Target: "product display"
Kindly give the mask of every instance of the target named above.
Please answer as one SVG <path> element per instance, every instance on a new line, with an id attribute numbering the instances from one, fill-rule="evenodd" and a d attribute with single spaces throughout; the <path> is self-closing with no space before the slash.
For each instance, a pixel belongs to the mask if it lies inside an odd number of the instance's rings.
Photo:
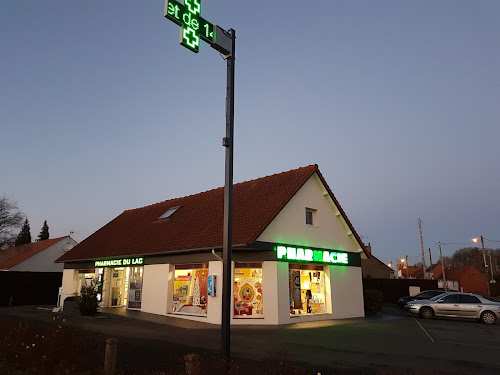
<path id="1" fill-rule="evenodd" d="M 324 272 L 320 270 L 298 269 L 289 269 L 289 276 L 290 310 L 290 315 L 303 314 L 307 314 L 326 313 L 324 279 Z"/>
<path id="2" fill-rule="evenodd" d="M 207 289 L 208 269 L 203 268 L 201 269 L 176 269 L 175 272 L 174 285 L 173 304 L 172 311 L 193 314 L 207 314 Z"/>
<path id="3" fill-rule="evenodd" d="M 263 302 L 262 295 L 263 291 L 262 276 L 262 268 L 236 268 L 234 275 L 234 317 L 238 318 L 259 317 L 263 317 Z"/>

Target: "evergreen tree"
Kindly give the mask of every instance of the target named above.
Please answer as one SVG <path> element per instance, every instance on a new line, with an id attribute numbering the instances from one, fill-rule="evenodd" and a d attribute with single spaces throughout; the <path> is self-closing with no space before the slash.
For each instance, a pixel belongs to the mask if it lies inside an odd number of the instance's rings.
<path id="1" fill-rule="evenodd" d="M 31 243 L 31 240 L 30 227 L 28 219 L 26 218 L 24 223 L 19 234 L 18 234 L 17 238 L 15 242 L 15 246 L 17 246 Z"/>
<path id="2" fill-rule="evenodd" d="M 43 224 L 42 228 L 38 236 L 37 241 L 41 241 L 49 239 L 49 228 L 47 224 L 47 223 L 46 219 Z"/>

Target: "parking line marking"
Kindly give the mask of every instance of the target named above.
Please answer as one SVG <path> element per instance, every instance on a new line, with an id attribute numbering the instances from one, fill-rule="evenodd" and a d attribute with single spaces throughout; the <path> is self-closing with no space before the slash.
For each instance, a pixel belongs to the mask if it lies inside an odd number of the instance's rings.
<path id="1" fill-rule="evenodd" d="M 413 317 L 414 320 L 424 332 L 429 338 L 431 341 L 431 342 L 435 343 L 436 342 L 433 338 L 423 326 Z"/>

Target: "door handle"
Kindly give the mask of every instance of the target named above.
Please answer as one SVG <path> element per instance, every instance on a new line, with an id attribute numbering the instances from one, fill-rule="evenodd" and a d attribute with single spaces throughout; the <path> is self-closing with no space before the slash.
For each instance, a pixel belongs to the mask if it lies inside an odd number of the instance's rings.
<path id="1" fill-rule="evenodd" d="M 457 304 L 455 304 L 454 307 L 459 307 L 459 305 Z"/>

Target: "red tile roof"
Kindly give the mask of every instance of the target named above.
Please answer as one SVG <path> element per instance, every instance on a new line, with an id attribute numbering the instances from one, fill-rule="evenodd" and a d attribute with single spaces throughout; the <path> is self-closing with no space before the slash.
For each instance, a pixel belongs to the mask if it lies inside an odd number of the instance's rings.
<path id="1" fill-rule="evenodd" d="M 487 294 L 487 280 L 484 274 L 472 266 L 461 266 L 457 267 L 450 267 L 445 269 L 445 274 L 446 280 L 458 281 L 460 287 L 463 288 L 463 292 L 482 294 Z M 433 275 L 434 279 L 442 279 L 442 268 L 440 264 L 434 268 Z"/>
<path id="2" fill-rule="evenodd" d="M 7 270 L 11 268 L 40 252 L 60 241 L 67 237 L 61 237 L 57 238 L 41 241 L 35 242 L 28 244 L 12 247 L 5 249 L 0 251 L 0 270 Z"/>
<path id="3" fill-rule="evenodd" d="M 137 209 L 127 210 L 57 260 L 62 262 L 122 256 L 158 254 L 176 250 L 221 248 L 223 240 L 223 211 L 224 187 L 197 194 L 165 201 Z M 241 183 L 235 184 L 233 192 L 233 245 L 251 245 L 309 178 L 316 172 L 331 195 L 362 248 L 363 244 L 321 175 L 316 164 L 305 167 Z M 181 206 L 169 219 L 156 220 L 170 208 Z"/>

